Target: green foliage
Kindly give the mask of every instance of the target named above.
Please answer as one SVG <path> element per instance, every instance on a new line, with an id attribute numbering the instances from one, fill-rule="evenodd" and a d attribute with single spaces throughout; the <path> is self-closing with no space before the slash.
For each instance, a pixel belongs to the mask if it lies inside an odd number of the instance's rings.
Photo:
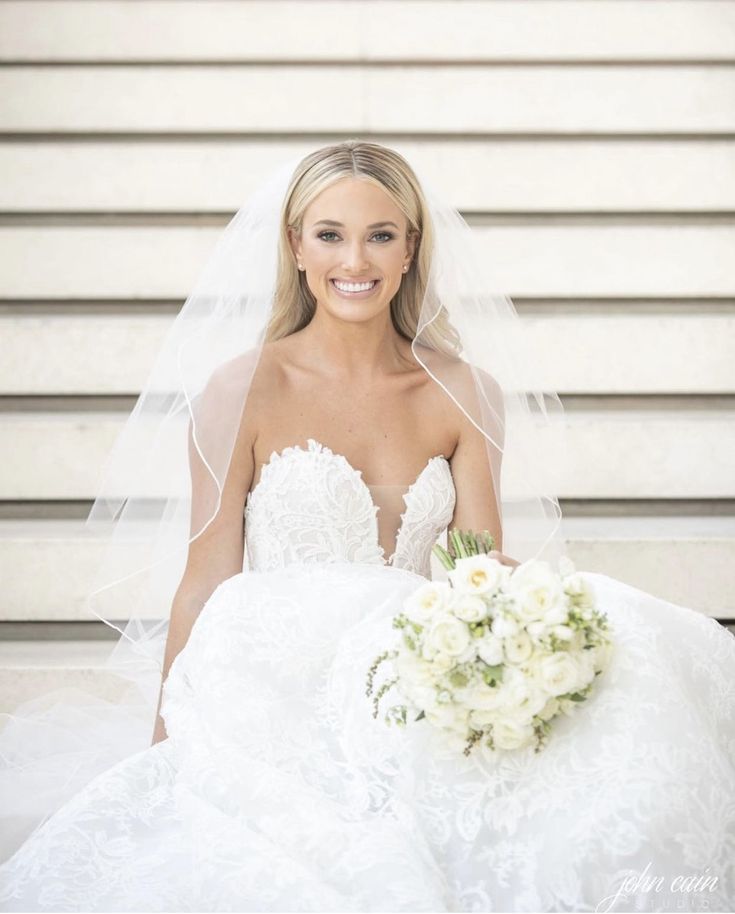
<path id="1" fill-rule="evenodd" d="M 439 559 L 444 567 L 450 570 L 455 569 L 457 558 L 465 558 L 473 555 L 486 554 L 494 550 L 494 539 L 487 529 L 476 535 L 472 530 L 463 531 L 456 528 L 448 532 L 448 541 L 449 551 L 445 550 L 440 544 L 436 544 L 432 551 Z"/>

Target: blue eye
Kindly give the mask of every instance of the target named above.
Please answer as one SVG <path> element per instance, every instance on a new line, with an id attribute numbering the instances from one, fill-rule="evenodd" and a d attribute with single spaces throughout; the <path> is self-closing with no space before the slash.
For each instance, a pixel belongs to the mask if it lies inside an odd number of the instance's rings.
<path id="1" fill-rule="evenodd" d="M 392 240 L 395 236 L 389 232 L 377 232 L 373 237 L 381 235 L 385 236 L 388 240 Z M 336 235 L 337 233 L 330 230 L 326 230 L 319 233 L 317 237 L 321 239 L 326 235 Z M 385 241 L 381 243 L 386 243 Z"/>

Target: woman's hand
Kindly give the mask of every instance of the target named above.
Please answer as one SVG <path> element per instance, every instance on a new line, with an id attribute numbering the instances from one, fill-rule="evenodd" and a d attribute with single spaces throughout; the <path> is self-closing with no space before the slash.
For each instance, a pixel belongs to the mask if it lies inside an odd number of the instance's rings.
<path id="1" fill-rule="evenodd" d="M 491 550 L 487 555 L 504 565 L 508 565 L 512 567 L 520 565 L 521 563 L 511 557 L 506 555 L 501 552 L 496 550 Z"/>

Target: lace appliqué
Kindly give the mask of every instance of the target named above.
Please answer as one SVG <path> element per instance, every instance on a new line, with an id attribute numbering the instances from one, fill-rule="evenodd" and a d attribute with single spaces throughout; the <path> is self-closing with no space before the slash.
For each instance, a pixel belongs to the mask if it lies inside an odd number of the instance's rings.
<path id="1" fill-rule="evenodd" d="M 295 562 L 303 563 L 344 561 L 371 564 L 382 564 L 405 569 L 430 577 L 431 549 L 452 518 L 456 495 L 448 459 L 442 455 L 432 457 L 404 495 L 405 510 L 401 515 L 394 553 L 387 560 L 378 537 L 378 511 L 360 471 L 351 466 L 347 459 L 310 437 L 306 449 L 296 445 L 272 452 L 257 484 L 247 497 L 244 514 L 246 540 L 251 569 L 261 571 L 279 568 Z"/>

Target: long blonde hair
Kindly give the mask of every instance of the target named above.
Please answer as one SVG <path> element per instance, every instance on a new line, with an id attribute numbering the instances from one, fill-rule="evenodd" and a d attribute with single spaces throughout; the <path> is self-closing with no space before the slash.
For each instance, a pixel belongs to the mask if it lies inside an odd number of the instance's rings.
<path id="1" fill-rule="evenodd" d="M 413 169 L 399 153 L 381 144 L 356 140 L 348 140 L 315 150 L 304 158 L 295 170 L 284 200 L 280 220 L 277 281 L 271 318 L 266 329 L 265 341 L 275 341 L 301 329 L 311 321 L 316 309 L 316 302 L 303 274 L 297 267 L 288 236 L 289 226 L 298 238 L 302 233 L 304 211 L 321 192 L 343 177 L 355 177 L 373 182 L 387 193 L 407 218 L 408 234 L 417 236 L 414 258 L 390 306 L 393 325 L 398 334 L 410 341 L 414 339 L 427 286 L 434 242 L 434 234 L 427 202 Z M 422 329 L 421 343 L 454 358 L 459 358 L 459 337 L 449 321 L 446 309 L 442 307 L 429 326 Z"/>

